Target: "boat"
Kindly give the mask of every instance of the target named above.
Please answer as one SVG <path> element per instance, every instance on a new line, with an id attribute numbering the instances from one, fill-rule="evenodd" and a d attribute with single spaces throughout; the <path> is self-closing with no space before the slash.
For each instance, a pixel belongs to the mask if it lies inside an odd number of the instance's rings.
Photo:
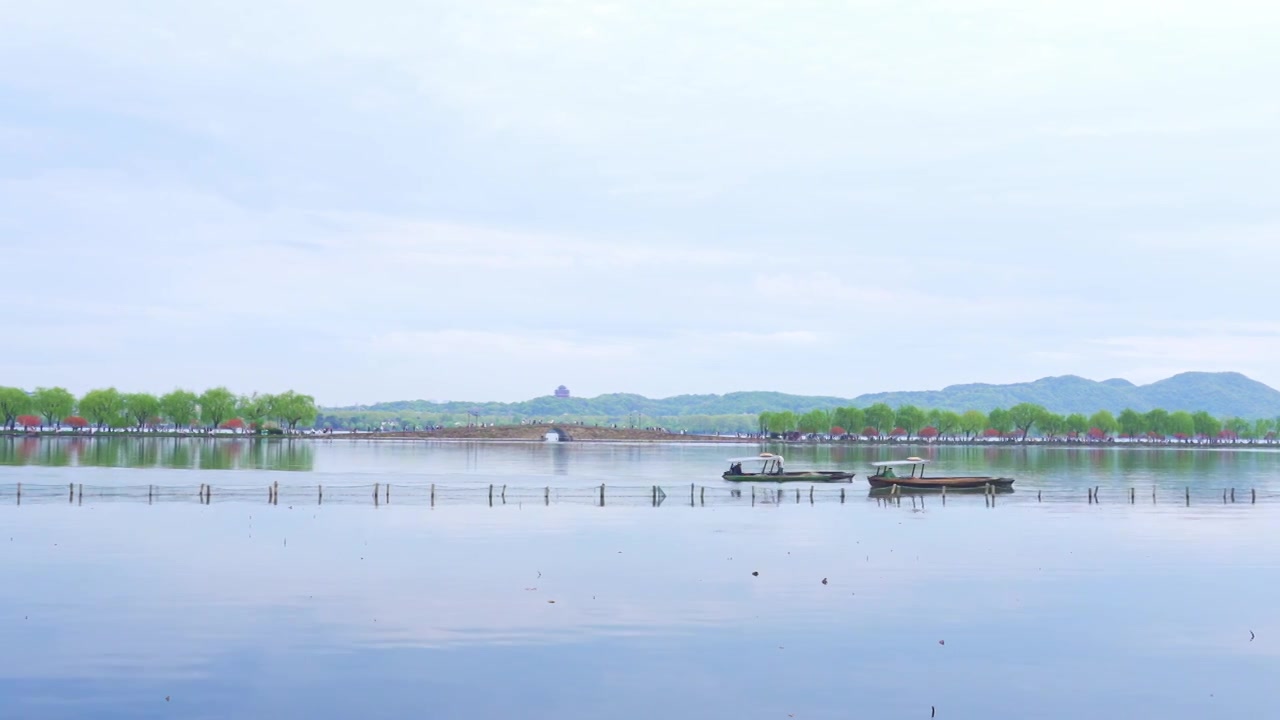
<path id="1" fill-rule="evenodd" d="M 784 470 L 784 460 L 782 456 L 766 452 L 756 456 L 729 459 L 730 468 L 721 475 L 724 480 L 734 482 L 754 481 L 773 482 L 801 481 L 816 482 L 852 482 L 855 473 L 840 471 L 807 470 L 795 471 Z M 743 463 L 751 463 L 751 470 L 743 470 Z"/>
<path id="2" fill-rule="evenodd" d="M 1014 479 L 1005 477 L 979 476 L 948 476 L 926 477 L 924 473 L 925 465 L 930 461 L 916 457 L 911 457 L 904 460 L 878 462 L 873 464 L 874 474 L 868 476 L 867 480 L 873 489 L 892 489 L 916 491 L 967 490 L 1006 492 L 1011 492 Z M 904 476 L 895 472 L 895 468 L 910 468 L 909 472 Z"/>

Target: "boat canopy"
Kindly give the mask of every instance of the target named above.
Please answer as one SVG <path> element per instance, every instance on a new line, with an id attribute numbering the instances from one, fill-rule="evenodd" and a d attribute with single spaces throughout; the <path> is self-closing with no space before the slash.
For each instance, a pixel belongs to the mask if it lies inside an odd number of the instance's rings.
<path id="1" fill-rule="evenodd" d="M 764 454 L 757 456 L 752 456 L 737 458 L 731 458 L 726 461 L 731 463 L 740 462 L 765 462 L 774 461 L 783 462 L 782 456 L 770 454 Z"/>
<path id="2" fill-rule="evenodd" d="M 930 461 L 918 458 L 911 458 L 906 460 L 890 461 L 876 462 L 872 463 L 872 467 L 893 467 L 913 465 L 921 465 L 926 464 Z"/>

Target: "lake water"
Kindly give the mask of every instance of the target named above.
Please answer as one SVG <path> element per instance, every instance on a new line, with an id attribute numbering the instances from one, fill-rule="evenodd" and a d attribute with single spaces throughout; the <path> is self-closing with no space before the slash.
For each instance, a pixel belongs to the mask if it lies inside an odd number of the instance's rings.
<path id="1" fill-rule="evenodd" d="M 854 484 L 814 488 L 802 483 L 735 496 L 718 478 L 728 456 L 758 453 L 757 446 L 421 443 L 332 440 L 300 442 L 0 439 L 0 718 L 480 718 L 994 718 L 1269 717 L 1274 710 L 1269 684 L 1280 670 L 1280 454 L 1266 450 L 938 448 L 929 451 L 939 470 L 1015 476 L 1017 491 L 990 504 L 982 494 L 889 503 L 869 497 L 863 474 L 867 460 L 924 450 L 811 447 L 769 448 L 786 454 L 789 467 L 850 468 L 860 473 Z M 268 487 L 279 483 L 279 504 L 267 504 Z M 1085 488 L 1096 485 L 1102 502 L 1089 504 Z M 210 505 L 197 500 L 200 485 L 210 485 Z M 654 485 L 667 496 L 655 507 Z"/>

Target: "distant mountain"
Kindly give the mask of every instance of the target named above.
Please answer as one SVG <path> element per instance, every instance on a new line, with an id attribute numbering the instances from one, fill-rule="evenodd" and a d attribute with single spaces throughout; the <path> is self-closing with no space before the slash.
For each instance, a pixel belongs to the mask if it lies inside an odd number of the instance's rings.
<path id="1" fill-rule="evenodd" d="M 754 415 L 764 411 L 804 411 L 853 405 L 861 408 L 881 401 L 895 407 L 906 404 L 927 408 L 988 411 L 1025 402 L 1039 404 L 1057 413 L 1093 413 L 1104 408 L 1116 413 L 1128 407 L 1143 412 L 1157 407 L 1169 410 L 1207 411 L 1219 417 L 1239 416 L 1247 419 L 1280 417 L 1280 392 L 1238 373 L 1188 372 L 1141 387 L 1123 379 L 1094 381 L 1076 376 L 1047 377 L 1029 383 L 955 385 L 934 391 L 874 393 L 848 399 L 829 396 L 803 396 L 772 392 L 736 392 L 723 395 L 682 395 L 656 400 L 633 394 L 608 394 L 590 398 L 561 398 L 546 396 L 513 403 L 432 402 L 423 400 L 390 402 L 358 407 L 326 408 L 322 412 L 367 412 L 465 414 L 473 410 L 490 417 L 547 419 L 562 416 L 624 418 L 636 413 L 654 418 L 699 415 Z"/>
<path id="2" fill-rule="evenodd" d="M 986 411 L 1025 402 L 1038 404 L 1058 413 L 1092 413 L 1104 408 L 1116 413 L 1128 407 L 1143 412 L 1157 407 L 1169 410 L 1207 411 L 1214 415 L 1252 418 L 1280 416 L 1280 391 L 1237 373 L 1188 372 L 1141 387 L 1120 378 L 1097 382 L 1075 376 L 1048 377 L 1031 382 L 1002 385 L 974 384 L 950 386 L 938 391 L 877 393 L 860 396 L 853 401 L 859 407 L 882 401 L 895 407 L 904 404 L 961 411 L 971 409 Z"/>

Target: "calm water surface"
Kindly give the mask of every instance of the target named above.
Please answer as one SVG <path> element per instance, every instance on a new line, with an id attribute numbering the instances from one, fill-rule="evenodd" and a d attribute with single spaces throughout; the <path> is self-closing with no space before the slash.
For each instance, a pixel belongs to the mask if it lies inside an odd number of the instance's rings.
<path id="1" fill-rule="evenodd" d="M 757 452 L 754 446 L 678 446 L 245 442 L 0 440 L 0 718 L 526 717 L 531 718 L 929 718 L 1043 717 L 1269 717 L 1274 713 L 1269 684 L 1280 670 L 1280 531 L 1280 455 L 1267 451 L 938 448 L 939 469 L 1016 476 L 1018 491 L 989 508 L 981 495 L 890 506 L 866 497 L 865 462 L 892 452 L 851 448 L 781 448 L 792 467 L 850 467 L 861 474 L 842 505 L 827 487 L 815 502 L 763 504 L 732 501 L 717 478 L 726 457 Z M 223 501 L 222 488 L 264 488 L 274 482 L 289 486 L 438 485 L 478 491 L 437 505 L 283 501 L 272 507 L 256 494 Z M 476 500 L 491 482 L 516 488 L 668 487 L 672 495 L 658 508 L 638 499 L 596 507 L 584 502 L 517 502 L 491 507 Z M 30 496 L 19 506 L 12 488 L 23 486 L 216 487 L 213 505 L 88 496 L 82 505 Z M 710 502 L 689 507 L 688 483 L 708 486 Z M 1088 505 L 1084 488 L 1097 485 L 1105 501 Z M 1222 503 L 1222 489 L 1232 487 L 1245 502 Z"/>

